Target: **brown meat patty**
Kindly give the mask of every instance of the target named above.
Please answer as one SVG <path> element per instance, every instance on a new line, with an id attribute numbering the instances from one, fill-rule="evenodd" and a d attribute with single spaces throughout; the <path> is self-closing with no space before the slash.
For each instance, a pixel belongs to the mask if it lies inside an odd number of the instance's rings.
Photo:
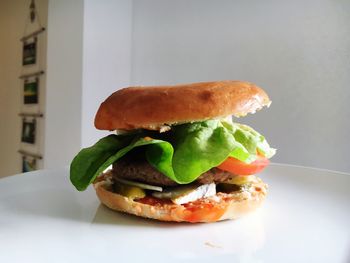
<path id="1" fill-rule="evenodd" d="M 144 159 L 124 159 L 124 158 L 113 164 L 113 177 L 117 177 L 130 180 L 146 183 L 153 185 L 162 186 L 174 186 L 178 184 L 169 178 L 161 173 L 152 166 Z M 217 168 L 213 168 L 203 174 L 195 181 L 201 184 L 206 184 L 214 182 L 217 183 L 226 181 L 235 176 L 228 172 L 221 170 Z"/>

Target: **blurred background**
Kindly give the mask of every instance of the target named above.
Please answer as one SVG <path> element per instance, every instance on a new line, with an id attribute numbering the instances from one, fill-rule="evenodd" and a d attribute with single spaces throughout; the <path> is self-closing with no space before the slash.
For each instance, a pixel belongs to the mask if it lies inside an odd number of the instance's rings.
<path id="1" fill-rule="evenodd" d="M 36 164 L 36 169 L 52 169 L 68 165 L 80 148 L 91 145 L 107 132 L 96 131 L 93 125 L 94 116 L 100 103 L 115 90 L 132 85 L 173 84 L 213 80 L 246 80 L 257 84 L 266 90 L 272 101 L 271 107 L 255 114 L 235 121 L 248 124 L 266 136 L 271 145 L 279 150 L 272 162 L 309 166 L 346 172 L 350 172 L 349 148 L 350 120 L 350 20 L 350 1 L 342 0 L 279 1 L 275 0 L 228 1 L 180 0 L 176 1 L 164 0 L 36 0 L 35 5 L 40 24 L 46 30 L 38 37 L 37 62 L 30 66 L 22 66 L 23 43 L 19 39 L 34 30 L 35 23 L 28 21 L 31 0 L 1 0 L 0 8 L 0 177 L 23 172 L 23 156 L 19 150 L 42 157 Z M 18 77 L 39 70 L 45 71 L 40 80 L 38 106 L 23 105 L 23 80 Z M 37 120 L 36 140 L 33 145 L 23 142 L 23 117 L 17 115 L 25 111 L 44 115 Z"/>

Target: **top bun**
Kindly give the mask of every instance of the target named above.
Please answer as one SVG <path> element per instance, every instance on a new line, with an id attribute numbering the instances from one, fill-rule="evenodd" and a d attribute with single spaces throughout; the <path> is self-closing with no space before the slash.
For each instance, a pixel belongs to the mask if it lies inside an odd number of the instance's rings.
<path id="1" fill-rule="evenodd" d="M 265 106 L 269 106 L 271 103 L 266 93 L 260 88 L 251 83 L 239 81 L 219 81 L 215 82 L 205 82 L 172 86 L 132 87 L 122 89 L 115 92 L 106 99 L 100 106 L 95 118 L 95 125 L 97 129 L 104 130 L 126 130 L 139 129 L 160 130 L 169 125 L 213 119 L 225 118 L 230 115 L 238 117 L 253 113 Z"/>

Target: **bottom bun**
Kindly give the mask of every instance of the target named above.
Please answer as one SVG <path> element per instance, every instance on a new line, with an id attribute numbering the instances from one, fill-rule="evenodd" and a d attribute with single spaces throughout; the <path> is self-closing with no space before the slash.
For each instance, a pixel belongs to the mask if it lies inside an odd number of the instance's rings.
<path id="1" fill-rule="evenodd" d="M 111 209 L 131 214 L 142 217 L 164 221 L 185 222 L 195 223 L 200 222 L 213 222 L 230 219 L 235 219 L 245 215 L 261 206 L 267 194 L 267 186 L 260 178 L 256 178 L 249 186 L 240 188 L 242 189 L 229 193 L 218 192 L 215 196 L 207 198 L 203 198 L 196 201 L 180 205 L 168 202 L 156 202 L 157 199 L 151 198 L 146 202 L 142 200 L 137 201 L 113 192 L 111 182 L 104 175 L 104 178 L 95 183 L 94 186 L 98 197 L 102 203 Z"/>

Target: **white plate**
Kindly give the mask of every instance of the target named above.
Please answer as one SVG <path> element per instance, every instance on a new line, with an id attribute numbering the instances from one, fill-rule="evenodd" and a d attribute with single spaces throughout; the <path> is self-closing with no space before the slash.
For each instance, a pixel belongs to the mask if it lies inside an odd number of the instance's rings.
<path id="1" fill-rule="evenodd" d="M 77 192 L 70 183 L 67 170 L 51 171 L 40 171 L 8 177 L 0 180 L 0 262 L 177 262 L 181 261 L 200 262 L 350 262 L 350 175 L 328 171 L 285 165 L 271 165 L 261 176 L 269 185 L 269 194 L 264 206 L 259 210 L 240 220 L 208 224 L 183 224 L 165 223 L 137 218 L 112 211 L 100 205 L 91 187 L 85 192 Z"/>

